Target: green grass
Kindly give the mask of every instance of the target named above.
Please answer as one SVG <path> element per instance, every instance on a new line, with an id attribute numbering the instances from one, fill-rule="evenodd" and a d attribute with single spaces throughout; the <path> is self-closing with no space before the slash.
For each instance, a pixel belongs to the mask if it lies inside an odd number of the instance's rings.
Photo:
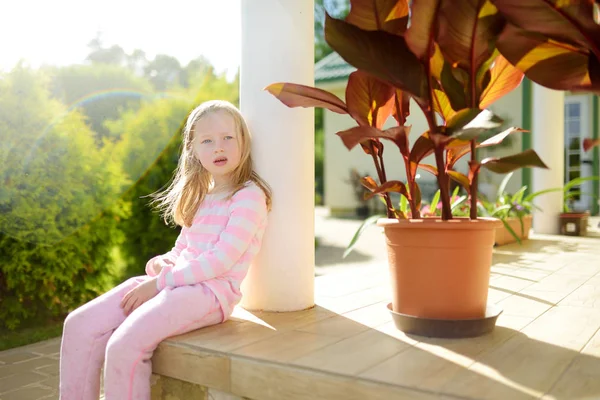
<path id="1" fill-rule="evenodd" d="M 0 330 L 0 351 L 22 346 L 33 343 L 61 336 L 63 327 L 63 318 L 56 318 L 56 319 L 44 321 L 36 321 L 29 324 L 25 327 L 20 328 L 14 331 L 4 330 Z"/>
<path id="2" fill-rule="evenodd" d="M 61 336 L 63 328 L 63 324 L 65 316 L 48 319 L 44 319 L 40 318 L 35 320 L 30 321 L 22 325 L 17 329 L 13 331 L 4 328 L 0 328 L 0 351 L 18 347 Z M 122 258 L 118 246 L 112 250 L 113 261 L 114 260 L 113 270 L 120 274 L 125 270 L 125 263 Z M 118 283 L 119 278 L 115 278 L 114 286 Z"/>

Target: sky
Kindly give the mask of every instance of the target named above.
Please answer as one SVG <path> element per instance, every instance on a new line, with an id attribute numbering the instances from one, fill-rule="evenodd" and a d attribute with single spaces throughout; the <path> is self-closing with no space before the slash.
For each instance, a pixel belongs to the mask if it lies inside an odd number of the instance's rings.
<path id="1" fill-rule="evenodd" d="M 176 57 L 182 65 L 201 55 L 205 56 L 219 72 L 226 72 L 229 77 L 233 76 L 240 64 L 241 40 L 240 0 L 50 0 L 9 0 L 0 5 L 0 36 L 2 44 L 0 51 L 0 70 L 8 71 L 22 58 L 31 66 L 35 68 L 43 64 L 66 65 L 84 62 L 89 49 L 87 45 L 99 31 L 105 48 L 117 43 L 128 53 L 137 48 L 144 50 L 150 60 L 159 52 Z"/>

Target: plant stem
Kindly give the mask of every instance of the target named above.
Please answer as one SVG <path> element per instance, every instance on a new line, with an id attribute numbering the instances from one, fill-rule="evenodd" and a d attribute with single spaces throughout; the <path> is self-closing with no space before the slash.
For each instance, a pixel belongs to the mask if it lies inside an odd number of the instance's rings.
<path id="1" fill-rule="evenodd" d="M 444 149 L 437 146 L 434 151 L 438 172 L 437 178 L 440 191 L 440 198 L 442 202 L 442 220 L 446 221 L 452 219 L 452 214 L 450 205 L 449 184 L 449 179 L 447 174 L 445 170 L 445 165 L 443 157 Z"/>
<path id="2" fill-rule="evenodd" d="M 416 183 L 414 178 L 411 173 L 409 165 L 410 165 L 410 161 L 409 161 L 408 157 L 404 157 L 404 162 L 407 179 L 407 184 L 408 182 L 410 194 L 409 205 L 411 209 L 411 219 L 417 219 L 421 218 L 420 213 L 416 206 L 416 201 L 415 203 L 413 195 L 416 190 Z"/>
<path id="3" fill-rule="evenodd" d="M 387 182 L 384 172 L 378 161 L 377 157 L 375 154 L 375 147 L 372 140 L 369 144 L 370 151 L 378 174 L 380 182 L 380 186 Z M 390 218 L 394 217 L 392 204 L 390 198 L 389 193 L 384 193 L 383 196 L 386 202 L 387 210 L 387 217 Z M 383 159 L 382 164 L 383 166 Z"/>
<path id="4" fill-rule="evenodd" d="M 470 219 L 473 220 L 477 219 L 477 203 L 478 181 L 478 175 L 479 171 L 474 171 L 472 181 L 470 185 Z M 468 167 L 471 168 L 471 163 L 476 164 L 476 144 L 475 140 L 471 140 L 470 147 L 471 145 L 471 162 Z"/>

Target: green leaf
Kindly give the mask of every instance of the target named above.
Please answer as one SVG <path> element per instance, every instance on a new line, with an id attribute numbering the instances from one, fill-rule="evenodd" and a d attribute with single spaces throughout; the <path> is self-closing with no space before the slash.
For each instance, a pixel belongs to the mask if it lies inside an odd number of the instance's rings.
<path id="1" fill-rule="evenodd" d="M 408 209 L 408 201 L 406 197 L 404 196 L 400 196 L 399 207 L 400 211 L 404 213 L 407 213 Z"/>
<path id="2" fill-rule="evenodd" d="M 377 79 L 366 73 L 359 70 L 350 74 L 346 90 L 346 100 L 348 113 L 360 124 L 364 126 L 372 126 L 381 129 L 394 110 L 395 88 Z"/>
<path id="3" fill-rule="evenodd" d="M 484 132 L 499 126 L 503 123 L 503 120 L 488 110 L 482 110 L 474 108 L 461 110 L 448 122 L 446 131 L 448 135 L 454 138 L 462 140 L 470 140 L 474 139 Z"/>
<path id="4" fill-rule="evenodd" d="M 454 191 L 453 189 L 452 197 L 454 197 L 458 196 L 459 191 L 460 189 L 459 187 L 455 187 Z"/>
<path id="5" fill-rule="evenodd" d="M 527 132 L 526 130 L 519 128 L 511 127 L 495 135 L 480 143 L 477 147 L 481 148 L 496 145 L 502 143 L 505 138 L 509 135 L 516 132 Z"/>
<path id="6" fill-rule="evenodd" d="M 401 35 L 406 31 L 408 20 L 409 7 L 406 0 L 350 0 L 351 9 L 346 18 L 346 21 L 360 28 L 368 31 L 381 30 L 394 34 Z"/>
<path id="7" fill-rule="evenodd" d="M 406 43 L 404 37 L 381 31 L 366 31 L 346 22 L 332 18 L 327 13 L 325 25 L 325 38 L 330 47 L 340 55 L 349 64 L 374 76 L 420 99 L 428 99 L 426 87 L 426 77 L 423 66 L 415 55 L 411 52 Z"/>
<path id="8" fill-rule="evenodd" d="M 510 172 L 505 176 L 501 182 L 501 183 L 498 188 L 497 194 L 497 198 L 499 199 L 503 197 L 504 197 L 506 188 L 508 182 L 511 178 L 513 176 L 514 172 Z"/>
<path id="9" fill-rule="evenodd" d="M 467 199 L 467 196 L 463 196 L 465 195 L 462 196 L 458 198 L 453 202 L 451 206 L 451 210 L 453 211 Z"/>
<path id="10" fill-rule="evenodd" d="M 435 212 L 439 203 L 441 193 L 442 192 L 438 189 L 435 193 L 432 199 L 430 207 L 430 213 L 435 214 Z"/>
<path id="11" fill-rule="evenodd" d="M 509 232 L 516 240 L 519 244 L 521 244 L 521 240 L 520 238 L 508 223 L 503 219 L 501 219 L 502 222 L 504 226 Z M 522 223 L 522 219 L 521 222 L 521 226 L 523 226 Z"/>
<path id="12" fill-rule="evenodd" d="M 367 228 L 376 223 L 379 218 L 385 218 L 385 215 L 375 215 L 368 218 L 363 222 L 355 233 L 349 244 L 346 249 L 342 257 L 342 258 L 346 258 L 351 252 L 355 246 L 358 240 L 362 234 Z"/>
<path id="13" fill-rule="evenodd" d="M 346 105 L 343 101 L 333 94 L 321 89 L 292 83 L 275 83 L 267 86 L 265 89 L 288 107 L 321 107 L 340 114 L 347 114 L 348 112 Z"/>
<path id="14" fill-rule="evenodd" d="M 551 188 L 539 191 L 532 193 L 525 197 L 525 201 L 531 202 L 529 201 L 531 201 L 535 198 L 543 194 L 560 191 L 564 191 L 562 187 L 559 188 Z"/>
<path id="15" fill-rule="evenodd" d="M 523 199 L 524 194 L 526 189 L 526 187 L 522 187 L 512 196 L 511 201 L 513 203 L 515 203 L 520 204 Z"/>
<path id="16" fill-rule="evenodd" d="M 600 177 L 596 176 L 589 176 L 587 177 L 582 177 L 576 178 L 570 181 L 566 184 L 564 186 L 564 190 L 565 192 L 569 191 L 572 187 L 578 186 L 585 182 L 590 181 L 595 181 L 600 179 Z"/>
<path id="17" fill-rule="evenodd" d="M 514 155 L 501 158 L 487 158 L 481 161 L 481 166 L 495 173 L 507 173 L 523 167 L 537 167 L 547 169 L 548 168 L 533 149 L 529 149 L 525 151 Z"/>
<path id="18" fill-rule="evenodd" d="M 505 216 L 509 213 L 503 213 L 503 211 L 507 211 L 511 209 L 512 205 L 508 204 L 506 204 L 499 207 L 495 208 L 491 215 L 493 217 L 497 217 L 495 216 L 503 215 Z"/>

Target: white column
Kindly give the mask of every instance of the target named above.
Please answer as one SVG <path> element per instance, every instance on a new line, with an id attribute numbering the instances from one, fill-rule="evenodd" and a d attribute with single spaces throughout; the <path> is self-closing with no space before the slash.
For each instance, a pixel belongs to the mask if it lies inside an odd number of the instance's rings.
<path id="1" fill-rule="evenodd" d="M 240 89 L 240 107 L 253 134 L 253 155 L 257 171 L 273 188 L 273 206 L 261 250 L 242 287 L 244 295 L 241 305 L 249 310 L 292 311 L 305 309 L 314 305 L 314 109 L 289 108 L 263 89 L 269 84 L 277 82 L 289 82 L 314 86 L 314 6 L 312 0 L 242 0 L 242 47 Z"/>
<path id="2" fill-rule="evenodd" d="M 536 192 L 541 190 L 553 188 L 562 188 L 564 184 L 564 92 L 548 89 L 534 83 L 532 93 L 532 124 L 533 148 L 549 168 L 548 170 L 536 168 L 532 168 L 532 191 Z M 533 228 L 536 233 L 547 234 L 559 234 L 559 215 L 562 211 L 563 201 L 563 195 L 562 190 L 541 195 L 534 200 L 535 204 L 544 211 L 534 211 Z"/>

